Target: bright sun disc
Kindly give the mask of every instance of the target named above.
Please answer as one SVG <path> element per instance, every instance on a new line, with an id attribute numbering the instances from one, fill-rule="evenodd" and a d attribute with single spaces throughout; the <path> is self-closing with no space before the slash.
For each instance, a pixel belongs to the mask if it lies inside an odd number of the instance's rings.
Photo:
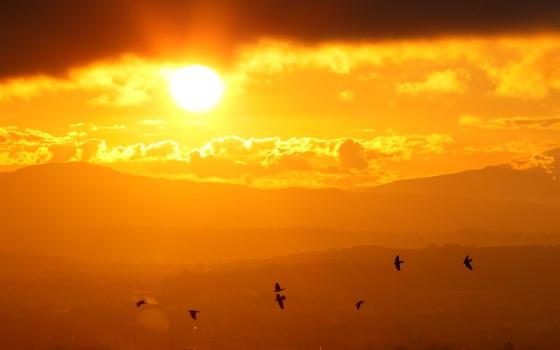
<path id="1" fill-rule="evenodd" d="M 224 90 L 224 85 L 219 75 L 213 70 L 207 67 L 199 65 L 195 65 L 178 69 L 174 71 L 169 80 L 171 94 L 177 104 L 188 111 L 198 113 L 207 111 L 216 106 L 223 96 Z"/>

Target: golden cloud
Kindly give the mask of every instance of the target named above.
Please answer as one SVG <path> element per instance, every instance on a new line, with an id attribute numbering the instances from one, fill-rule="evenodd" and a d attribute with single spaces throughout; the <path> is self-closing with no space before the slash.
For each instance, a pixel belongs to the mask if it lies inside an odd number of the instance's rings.
<path id="1" fill-rule="evenodd" d="M 433 93 L 462 93 L 483 88 L 496 96 L 528 99 L 543 98 L 560 89 L 560 35 L 530 35 L 522 37 L 454 38 L 431 40 L 409 40 L 368 43 L 305 45 L 281 41 L 264 41 L 243 47 L 224 76 L 234 91 L 243 91 L 246 85 L 265 83 L 270 76 L 286 74 L 296 71 L 319 71 L 340 75 L 352 76 L 362 81 L 383 81 L 397 84 L 396 93 L 406 94 Z M 0 101 L 18 98 L 32 98 L 49 92 L 72 91 L 85 91 L 88 95 L 90 104 L 124 107 L 145 104 L 166 90 L 166 77 L 170 71 L 186 62 L 158 62 L 131 56 L 126 56 L 116 60 L 103 62 L 70 70 L 66 77 L 56 78 L 45 76 L 14 79 L 0 83 Z M 352 94 L 348 89 L 342 91 L 340 98 L 350 101 Z M 392 90 L 394 86 L 386 85 L 386 89 Z M 471 89 L 472 84 L 478 84 L 476 89 Z"/>
<path id="2" fill-rule="evenodd" d="M 282 42 L 264 41 L 243 51 L 238 63 L 238 71 L 249 81 L 253 81 L 252 76 L 263 74 L 273 75 L 296 70 L 313 69 L 325 70 L 337 74 L 347 75 L 356 72 L 361 79 L 389 80 L 417 75 L 418 70 L 426 75 L 423 80 L 403 82 L 398 84 L 397 93 L 416 94 L 423 92 L 464 93 L 469 89 L 469 81 L 471 76 L 481 77 L 491 88 L 491 92 L 498 96 L 521 98 L 544 98 L 560 87 L 560 35 L 533 35 L 523 37 L 453 38 L 433 40 L 399 41 L 366 44 L 326 44 L 318 46 L 305 46 Z M 365 68 L 368 76 L 362 75 Z"/>
<path id="3" fill-rule="evenodd" d="M 56 77 L 42 76 L 11 79 L 0 84 L 0 101 L 10 100 L 18 98 L 23 99 L 28 99 L 48 93 L 55 93 L 69 91 L 83 91 L 95 95 L 87 102 L 94 105 L 107 105 L 117 107 L 135 106 L 148 102 L 153 94 L 159 93 L 166 84 L 165 73 L 172 66 L 157 62 L 151 62 L 130 56 L 125 56 L 117 60 L 99 63 L 70 70 L 66 77 Z"/>
<path id="4" fill-rule="evenodd" d="M 483 119 L 483 118 L 471 115 L 462 115 L 459 119 L 459 124 L 466 126 L 470 126 L 487 129 L 498 130 L 560 130 L 560 116 L 548 117 L 527 117 L 521 116 L 505 118 Z"/>
<path id="5" fill-rule="evenodd" d="M 415 95 L 427 93 L 460 94 L 466 92 L 468 88 L 467 84 L 465 80 L 468 79 L 468 73 L 463 72 L 462 74 L 448 69 L 449 70 L 433 72 L 429 74 L 424 81 L 416 82 L 408 82 L 398 85 L 397 91 L 402 94 Z"/>
<path id="6" fill-rule="evenodd" d="M 560 175 L 560 148 L 555 148 L 545 152 L 539 153 L 533 153 L 528 156 L 522 157 L 510 162 L 510 166 L 515 169 L 526 170 L 543 170 L 552 175 L 553 179 L 557 180 Z"/>
<path id="7" fill-rule="evenodd" d="M 142 125 L 151 126 L 164 127 L 167 123 L 166 121 L 159 119 L 146 119 L 141 122 Z"/>
<path id="8" fill-rule="evenodd" d="M 384 169 L 386 161 L 401 161 L 424 155 L 444 152 L 455 142 L 450 136 L 437 134 L 419 135 L 381 135 L 369 139 L 341 138 L 327 139 L 304 137 L 282 139 L 278 137 L 264 138 L 243 138 L 236 136 L 216 138 L 197 148 L 188 148 L 170 139 L 148 144 L 140 143 L 110 147 L 104 139 L 86 138 L 83 134 L 73 133 L 58 137 L 36 130 L 7 127 L 0 129 L 0 165 L 27 165 L 52 162 L 82 161 L 108 165 L 131 171 L 162 176 L 191 178 L 201 180 L 250 183 L 260 186 L 320 186 L 349 184 L 359 185 L 358 181 L 365 181 L 369 184 L 387 176 L 392 171 Z"/>

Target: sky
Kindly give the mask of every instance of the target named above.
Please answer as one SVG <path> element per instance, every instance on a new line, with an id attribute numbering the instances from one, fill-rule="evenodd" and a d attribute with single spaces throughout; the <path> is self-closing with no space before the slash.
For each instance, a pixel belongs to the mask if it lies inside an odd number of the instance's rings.
<path id="1" fill-rule="evenodd" d="M 305 1 L 149 1 L 0 0 L 0 170 L 11 170 L 28 165 L 52 162 L 85 161 L 137 174 L 194 180 L 238 183 L 259 187 L 333 187 L 348 188 L 370 186 L 400 179 L 435 175 L 528 159 L 536 165 L 548 161 L 535 155 L 560 145 L 560 2 L 538 0 L 530 2 L 492 1 L 395 0 Z M 215 108 L 205 113 L 187 112 L 171 97 L 169 83 L 174 71 L 193 64 L 209 66 L 221 76 L 225 85 L 224 97 Z"/>

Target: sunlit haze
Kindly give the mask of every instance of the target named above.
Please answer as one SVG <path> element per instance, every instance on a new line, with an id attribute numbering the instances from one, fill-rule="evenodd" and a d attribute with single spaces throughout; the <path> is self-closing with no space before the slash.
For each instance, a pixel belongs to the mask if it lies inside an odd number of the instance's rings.
<path id="1" fill-rule="evenodd" d="M 223 349 L 266 350 L 550 350 L 560 348 L 560 219 L 560 1 L 445 0 L 183 0 L 0 0 L 0 350 L 219 350 Z"/>

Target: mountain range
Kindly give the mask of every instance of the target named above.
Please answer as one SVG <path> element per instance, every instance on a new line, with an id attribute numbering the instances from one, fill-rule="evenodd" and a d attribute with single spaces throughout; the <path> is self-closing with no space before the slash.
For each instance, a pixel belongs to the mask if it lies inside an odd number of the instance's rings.
<path id="1" fill-rule="evenodd" d="M 218 229 L 312 227 L 341 230 L 369 230 L 381 232 L 437 232 L 466 229 L 502 230 L 548 232 L 560 229 L 560 221 L 555 218 L 560 202 L 560 179 L 542 169 L 518 170 L 504 166 L 498 166 L 446 175 L 399 181 L 359 191 L 347 191 L 336 189 L 257 189 L 237 185 L 162 179 L 125 174 L 105 167 L 83 163 L 53 163 L 28 167 L 12 172 L 0 173 L 0 218 L 5 228 L 40 227 L 139 227 L 214 228 Z"/>
<path id="2" fill-rule="evenodd" d="M 560 211 L 560 182 L 555 175 L 558 169 L 555 162 L 547 168 L 516 169 L 508 166 L 498 166 L 433 177 L 405 180 L 360 190 L 286 188 L 282 189 L 258 189 L 238 185 L 163 179 L 126 174 L 101 166 L 83 163 L 52 163 L 23 168 L 12 172 L 0 173 L 0 220 L 4 234 L 2 250 L 31 253 L 49 252 L 54 255 L 94 257 L 98 259 L 125 256 L 132 260 L 138 259 L 154 261 L 185 260 L 185 249 L 191 248 L 188 261 L 231 260 L 243 258 L 260 258 L 297 252 L 375 244 L 405 247 L 431 243 L 494 244 L 560 243 L 560 221 L 556 216 Z"/>

